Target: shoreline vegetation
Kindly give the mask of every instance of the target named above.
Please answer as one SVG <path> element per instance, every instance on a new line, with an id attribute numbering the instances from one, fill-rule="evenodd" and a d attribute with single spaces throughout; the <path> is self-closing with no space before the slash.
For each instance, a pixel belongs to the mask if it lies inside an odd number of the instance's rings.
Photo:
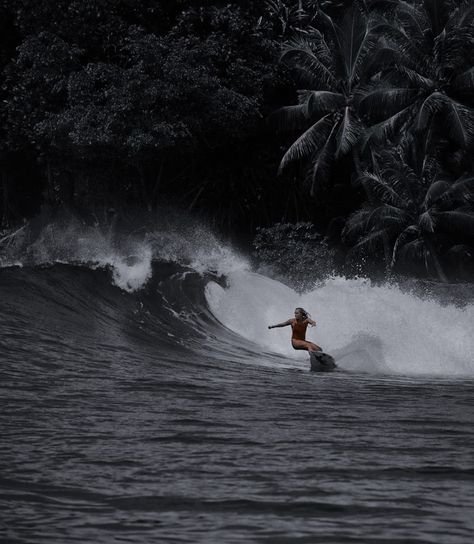
<path id="1" fill-rule="evenodd" d="M 0 0 L 0 69 L 3 75 L 0 90 L 0 250 L 35 217 L 46 217 L 51 210 L 67 209 L 87 221 L 106 225 L 114 214 L 126 216 L 129 209 L 142 209 L 151 215 L 166 205 L 203 218 L 225 235 L 251 241 L 261 261 L 285 268 L 314 262 L 319 270 L 390 278 L 398 274 L 445 282 L 474 282 L 474 6 L 465 0 L 362 0 L 353 2 L 330 0 L 205 1 L 63 0 Z"/>

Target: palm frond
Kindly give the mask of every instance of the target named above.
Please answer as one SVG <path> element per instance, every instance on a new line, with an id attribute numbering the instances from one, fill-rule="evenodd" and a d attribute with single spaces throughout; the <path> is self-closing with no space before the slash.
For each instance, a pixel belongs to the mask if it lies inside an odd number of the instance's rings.
<path id="1" fill-rule="evenodd" d="M 377 222 L 382 221 L 380 222 L 390 223 L 391 225 L 400 227 L 404 226 L 411 221 L 411 217 L 409 213 L 404 209 L 400 207 L 387 204 L 386 204 L 375 209 L 371 219 Z"/>
<path id="2" fill-rule="evenodd" d="M 411 85 L 417 88 L 422 89 L 426 91 L 432 91 L 436 87 L 436 83 L 433 79 L 424 76 L 417 71 L 406 66 L 401 65 L 397 65 L 393 71 L 399 74 Z"/>
<path id="3" fill-rule="evenodd" d="M 474 201 L 474 176 L 470 176 L 468 177 L 464 177 L 458 180 L 453 184 L 448 186 L 448 187 L 444 192 L 439 195 L 437 199 L 440 205 L 446 207 L 452 205 L 456 202 L 471 205 Z"/>
<path id="4" fill-rule="evenodd" d="M 397 15 L 399 20 L 405 27 L 409 29 L 409 33 L 419 42 L 423 42 L 425 38 L 425 32 L 429 26 L 429 22 L 425 12 L 416 5 L 405 1 L 399 1 L 397 8 Z"/>
<path id="5" fill-rule="evenodd" d="M 455 10 L 445 28 L 447 34 L 445 41 L 443 55 L 443 63 L 446 69 L 451 71 L 458 72 L 460 67 L 464 66 L 466 61 L 471 66 L 474 53 L 474 8 L 472 4 L 470 8 L 466 5 L 464 5 Z"/>
<path id="6" fill-rule="evenodd" d="M 281 56 L 281 61 L 292 61 L 297 69 L 303 71 L 306 76 L 315 81 L 321 80 L 328 85 L 333 87 L 337 87 L 337 82 L 332 72 L 317 56 L 313 50 L 311 42 L 304 38 L 297 38 L 286 45 Z"/>
<path id="7" fill-rule="evenodd" d="M 428 251 L 424 241 L 421 237 L 416 239 L 402 245 L 398 250 L 398 260 L 402 262 L 419 261 L 426 262 L 428 255 Z"/>
<path id="8" fill-rule="evenodd" d="M 351 84 L 353 85 L 358 82 L 363 81 L 371 66 L 373 66 L 374 57 L 379 50 L 380 40 L 378 36 L 370 31 L 368 31 L 358 52 L 356 60 L 351 73 Z M 380 53 L 377 60 L 380 62 L 382 58 Z M 387 59 L 387 53 L 385 49 L 385 62 Z"/>
<path id="9" fill-rule="evenodd" d="M 272 113 L 268 118 L 268 122 L 279 131 L 293 131 L 304 128 L 306 129 L 310 120 L 307 114 L 307 108 L 305 104 L 300 104 L 296 105 L 288 106 L 279 109 Z"/>
<path id="10" fill-rule="evenodd" d="M 342 21 L 340 31 L 341 54 L 344 62 L 346 78 L 350 87 L 360 76 L 362 67 L 367 54 L 374 49 L 378 41 L 378 36 L 370 32 L 367 18 L 355 4 L 352 8 L 347 11 Z"/>
<path id="11" fill-rule="evenodd" d="M 472 29 L 472 25 L 474 17 L 474 7 L 472 4 L 471 0 L 465 0 L 460 2 L 456 9 L 455 9 L 445 27 L 448 32 L 457 32 L 460 28 L 467 27 Z"/>
<path id="12" fill-rule="evenodd" d="M 472 247 L 465 244 L 454 244 L 448 251 L 446 255 L 457 261 L 465 260 L 471 262 L 474 257 L 474 252 Z"/>
<path id="13" fill-rule="evenodd" d="M 430 18 L 431 23 L 431 27 L 433 31 L 434 36 L 438 36 L 443 30 L 448 21 L 449 15 L 449 6 L 447 0 L 424 0 L 424 7 L 427 13 Z"/>
<path id="14" fill-rule="evenodd" d="M 415 225 L 410 225 L 400 233 L 395 241 L 392 252 L 392 257 L 390 265 L 390 269 L 394 267 L 396 263 L 398 254 L 400 247 L 403 247 L 407 242 L 407 241 L 414 237 L 417 238 L 419 235 L 419 228 Z"/>
<path id="15" fill-rule="evenodd" d="M 350 108 L 347 105 L 344 110 L 344 114 L 339 126 L 336 136 L 337 143 L 336 152 L 336 157 L 339 157 L 348 153 L 358 141 L 363 129 L 362 125 L 356 116 L 352 113 Z"/>
<path id="16" fill-rule="evenodd" d="M 447 211 L 439 212 L 436 214 L 438 225 L 446 230 L 463 234 L 469 234 L 474 238 L 474 212 L 454 210 L 456 211 Z"/>
<path id="17" fill-rule="evenodd" d="M 325 39 L 323 34 L 317 29 L 311 27 L 309 38 L 311 40 L 312 46 L 320 61 L 324 63 L 325 66 L 330 67 L 332 64 L 332 56 L 331 51 Z"/>
<path id="18" fill-rule="evenodd" d="M 419 227 L 425 232 L 433 233 L 435 229 L 436 223 L 436 222 L 435 218 L 431 215 L 429 211 L 425 211 L 419 216 L 418 223 Z"/>
<path id="19" fill-rule="evenodd" d="M 345 13 L 341 25 L 341 51 L 346 63 L 346 75 L 348 79 L 350 79 L 357 57 L 365 39 L 368 31 L 367 22 L 365 18 L 356 6 Z"/>
<path id="20" fill-rule="evenodd" d="M 324 145 L 320 150 L 318 155 L 311 168 L 311 183 L 310 194 L 313 198 L 317 192 L 323 186 L 327 179 L 334 153 L 334 135 L 338 127 L 338 123 L 335 123 Z"/>
<path id="21" fill-rule="evenodd" d="M 412 106 L 410 105 L 387 119 L 381 122 L 371 126 L 365 131 L 364 138 L 362 142 L 364 147 L 369 141 L 381 141 L 390 139 L 392 135 L 396 134 L 411 117 L 411 110 Z"/>
<path id="22" fill-rule="evenodd" d="M 444 110 L 447 120 L 447 128 L 450 135 L 455 142 L 462 148 L 466 148 L 471 142 L 474 135 L 474 115 L 471 109 L 445 96 L 444 103 Z"/>
<path id="23" fill-rule="evenodd" d="M 402 87 L 398 88 L 392 87 L 381 87 L 380 86 L 370 89 L 362 88 L 357 92 L 356 99 L 359 107 L 362 114 L 368 114 L 377 118 L 390 116 L 400 112 L 400 110 L 412 104 L 418 95 L 417 89 Z"/>
<path id="24" fill-rule="evenodd" d="M 379 72 L 388 66 L 398 64 L 401 60 L 401 56 L 400 52 L 393 48 L 389 47 L 379 47 L 369 57 L 364 64 L 363 73 L 366 77 L 370 77 Z"/>
<path id="25" fill-rule="evenodd" d="M 438 180 L 430 185 L 426 193 L 423 203 L 423 209 L 426 210 L 430 208 L 440 197 L 444 193 L 448 190 L 451 184 L 444 180 Z"/>
<path id="26" fill-rule="evenodd" d="M 353 246 L 349 252 L 351 254 L 356 253 L 360 253 L 364 251 L 371 252 L 379 248 L 383 247 L 391 233 L 385 228 L 381 228 L 376 230 L 375 230 L 364 236 Z"/>
<path id="27" fill-rule="evenodd" d="M 292 161 L 305 158 L 316 152 L 321 145 L 326 140 L 329 130 L 332 125 L 332 121 L 330 115 L 328 114 L 314 124 L 308 129 L 293 143 L 285 154 L 280 164 L 279 173 Z"/>
<path id="28" fill-rule="evenodd" d="M 421 166 L 420 171 L 420 177 L 422 181 L 431 185 L 437 176 L 440 171 L 441 167 L 439 162 L 437 158 L 430 155 L 426 153 L 426 147 L 423 154 Z"/>
<path id="29" fill-rule="evenodd" d="M 325 114 L 331 111 L 338 110 L 345 105 L 346 99 L 342 94 L 329 91 L 309 91 L 307 98 L 307 109 L 310 115 L 318 115 Z"/>
<path id="30" fill-rule="evenodd" d="M 298 91 L 297 89 L 298 104 L 301 105 L 306 105 L 308 98 L 313 91 L 312 90 L 304 89 L 299 89 Z"/>
<path id="31" fill-rule="evenodd" d="M 444 96 L 439 92 L 434 92 L 429 95 L 423 102 L 418 112 L 416 125 L 418 130 L 422 131 L 427 129 L 434 115 L 442 109 L 444 101 Z"/>
<path id="32" fill-rule="evenodd" d="M 408 207 L 408 203 L 397 193 L 383 177 L 382 175 L 370 172 L 364 172 L 364 174 L 360 177 L 358 181 L 363 184 L 368 194 L 375 196 L 378 201 L 386 204 L 393 205 L 399 208 L 404 209 Z"/>
<path id="33" fill-rule="evenodd" d="M 474 67 L 472 67 L 467 70 L 456 76 L 453 80 L 452 84 L 454 89 L 458 91 L 468 91 L 474 92 Z"/>
<path id="34" fill-rule="evenodd" d="M 327 32 L 331 42 L 332 42 L 337 46 L 339 55 L 342 51 L 342 45 L 340 37 L 341 32 L 340 28 L 334 21 L 331 17 L 322 10 L 319 10 L 318 17 L 325 28 Z"/>
<path id="35" fill-rule="evenodd" d="M 442 65 L 445 61 L 444 54 L 446 49 L 447 43 L 447 39 L 446 41 L 447 36 L 445 28 L 435 37 L 433 47 L 433 53 L 438 65 Z"/>
<path id="36" fill-rule="evenodd" d="M 404 56 L 404 64 L 416 67 L 418 71 L 422 71 L 426 73 L 431 73 L 432 69 L 428 52 L 423 50 L 418 42 L 405 33 L 403 29 L 390 24 L 385 23 L 377 26 L 374 30 L 375 32 L 382 33 L 390 44 Z"/>
<path id="37" fill-rule="evenodd" d="M 459 68 L 465 66 L 465 61 L 472 63 L 472 59 L 474 52 L 474 27 L 469 28 L 459 28 L 450 35 L 445 34 L 446 31 L 443 31 L 436 41 L 434 51 L 443 73 L 451 74 L 459 71 Z"/>
<path id="38" fill-rule="evenodd" d="M 343 242 L 349 244 L 354 243 L 358 239 L 369 229 L 368 224 L 368 220 L 372 213 L 373 209 L 365 207 L 359 210 L 352 214 L 348 219 L 342 231 L 341 235 Z"/>

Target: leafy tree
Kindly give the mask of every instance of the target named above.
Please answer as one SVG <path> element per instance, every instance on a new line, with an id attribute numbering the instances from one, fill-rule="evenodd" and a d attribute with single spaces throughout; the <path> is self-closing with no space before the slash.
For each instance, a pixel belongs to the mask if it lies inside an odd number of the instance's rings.
<path id="1" fill-rule="evenodd" d="M 266 0 L 265 4 L 267 13 L 265 14 L 268 18 L 276 34 L 281 38 L 291 37 L 297 31 L 307 32 L 316 20 L 320 9 L 337 19 L 350 6 L 352 2 L 344 0 Z"/>
<path id="2" fill-rule="evenodd" d="M 444 281 L 448 278 L 443 265 L 448 254 L 472 254 L 474 238 L 474 177 L 470 174 L 464 174 L 453 180 L 447 173 L 443 172 L 438 162 L 423 150 L 423 143 L 410 137 L 403 140 L 400 146 L 376 154 L 374 171 L 364 173 L 359 180 L 367 194 L 368 200 L 362 208 L 350 217 L 343 233 L 346 243 L 352 246 L 349 257 L 382 253 L 388 269 L 401 268 L 407 265 L 422 265 L 426 271 Z"/>
<path id="3" fill-rule="evenodd" d="M 91 194 L 93 187 L 85 178 L 101 182 L 105 192 L 135 198 L 150 205 L 156 202 L 160 188 L 169 193 L 165 176 L 172 180 L 185 171 L 187 177 L 179 182 L 184 194 L 189 194 L 190 202 L 204 204 L 215 182 L 222 186 L 222 177 L 203 187 L 189 173 L 193 171 L 211 179 L 202 169 L 212 152 L 214 159 L 225 156 L 224 149 L 240 148 L 246 140 L 256 141 L 256 135 L 263 125 L 264 92 L 274 84 L 276 48 L 259 27 L 257 17 L 231 5 L 192 8 L 176 13 L 176 6 L 171 10 L 175 24 L 167 34 L 161 36 L 128 22 L 124 17 L 131 9 L 137 17 L 152 8 L 148 2 L 141 13 L 137 5 L 130 2 L 68 2 L 63 11 L 55 11 L 47 4 L 21 0 L 17 15 L 17 24 L 27 35 L 19 46 L 17 55 L 6 69 L 5 100 L 2 104 L 9 135 L 8 148 L 22 150 L 31 145 L 46 168 L 49 198 L 72 201 L 79 192 Z M 211 162 L 206 168 L 218 170 L 226 170 Z M 232 198 L 237 199 L 242 179 Z"/>
<path id="4" fill-rule="evenodd" d="M 255 256 L 258 260 L 259 265 L 284 281 L 291 281 L 292 285 L 302 291 L 313 287 L 316 280 L 321 280 L 334 273 L 336 258 L 336 252 L 328 246 L 327 240 L 320 234 L 312 223 L 300 222 L 295 224 L 285 223 L 280 223 L 268 228 L 259 228 L 253 243 Z"/>
<path id="5" fill-rule="evenodd" d="M 379 25 L 376 30 L 384 36 L 385 47 L 379 54 L 386 63 L 385 68 L 373 80 L 370 89 L 364 89 L 360 96 L 359 110 L 369 117 L 372 125 L 371 135 L 384 139 L 388 135 L 393 135 L 412 126 L 425 139 L 427 147 L 431 145 L 432 138 L 439 139 L 439 133 L 446 132 L 453 143 L 466 150 L 474 144 L 474 7 L 471 3 L 445 0 L 430 0 L 422 2 L 391 1 L 378 2 L 390 7 L 390 21 Z"/>
<path id="6" fill-rule="evenodd" d="M 358 113 L 355 98 L 359 88 L 364 82 L 364 72 L 371 54 L 376 49 L 378 38 L 372 32 L 371 25 L 366 13 L 355 7 L 346 13 L 340 24 L 321 11 L 319 15 L 320 29 L 313 29 L 291 40 L 284 48 L 282 58 L 294 67 L 301 86 L 298 92 L 298 104 L 282 108 L 277 113 L 277 121 L 282 128 L 298 130 L 302 133 L 286 152 L 281 162 L 280 171 L 286 168 L 290 162 L 304 160 L 309 162 L 308 176 L 311 196 L 321 189 L 327 181 L 331 163 L 351 153 L 360 140 L 365 127 Z"/>

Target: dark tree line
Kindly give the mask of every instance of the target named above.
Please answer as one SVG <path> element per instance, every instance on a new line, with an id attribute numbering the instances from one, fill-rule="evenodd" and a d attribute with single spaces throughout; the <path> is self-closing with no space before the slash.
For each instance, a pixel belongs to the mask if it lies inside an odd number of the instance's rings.
<path id="1" fill-rule="evenodd" d="M 356 2 L 331 0 L 206 1 L 190 0 L 57 0 L 0 0 L 0 68 L 2 75 L 0 94 L 0 212 L 3 226 L 12 226 L 37 213 L 43 205 L 63 205 L 96 216 L 110 208 L 118 210 L 133 206 L 153 209 L 165 203 L 202 213 L 222 227 L 247 234 L 276 222 L 310 221 L 347 255 L 347 263 L 367 258 L 393 270 L 406 265 L 444 280 L 452 271 L 469 273 L 473 255 L 474 11 L 469 2 L 458 0 L 369 0 Z"/>
<path id="2" fill-rule="evenodd" d="M 285 186 L 275 191 L 274 182 L 281 144 L 268 128 L 264 118 L 279 104 L 279 95 L 292 88 L 278 63 L 279 47 L 269 23 L 252 2 L 221 2 L 104 0 L 45 2 L 29 0 L 3 0 L 3 16 L 1 114 L 2 221 L 8 224 L 36 211 L 41 203 L 64 203 L 72 207 L 119 207 L 134 204 L 151 208 L 168 201 L 177 206 L 207 211 L 215 220 L 233 226 L 262 221 L 270 222 L 297 213 L 287 210 L 289 198 L 304 199 Z"/>

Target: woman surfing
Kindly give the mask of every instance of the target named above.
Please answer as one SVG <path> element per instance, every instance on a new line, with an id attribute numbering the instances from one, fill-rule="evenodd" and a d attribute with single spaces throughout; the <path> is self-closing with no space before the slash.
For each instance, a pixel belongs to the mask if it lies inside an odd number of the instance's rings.
<path id="1" fill-rule="evenodd" d="M 291 340 L 292 346 L 295 350 L 306 350 L 309 352 L 315 352 L 322 351 L 322 348 L 315 344 L 306 340 L 306 332 L 308 325 L 315 326 L 316 322 L 311 319 L 308 313 L 302 307 L 296 308 L 294 313 L 295 317 L 288 320 L 282 323 L 268 326 L 269 329 L 291 325 L 292 329 L 292 336 Z"/>

